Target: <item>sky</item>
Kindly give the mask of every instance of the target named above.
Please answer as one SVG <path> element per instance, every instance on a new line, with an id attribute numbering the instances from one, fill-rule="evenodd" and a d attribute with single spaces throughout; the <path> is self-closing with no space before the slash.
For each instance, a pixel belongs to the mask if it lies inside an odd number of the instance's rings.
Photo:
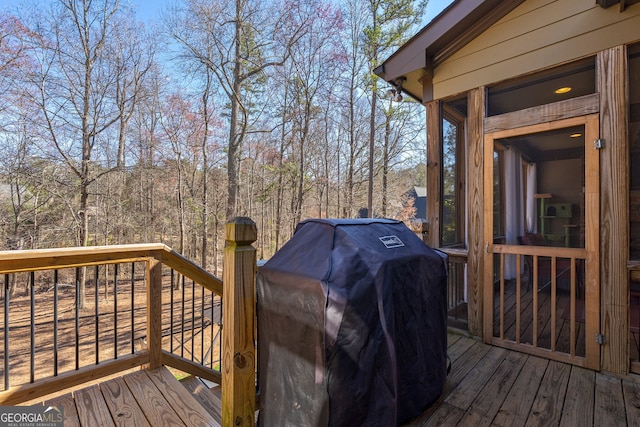
<path id="1" fill-rule="evenodd" d="M 169 4 L 174 0 L 121 0 L 124 2 L 128 2 L 135 6 L 138 18 L 145 22 L 151 23 L 160 21 L 160 12 Z M 425 24 L 430 21 L 447 6 L 454 0 L 429 0 L 426 9 Z M 10 10 L 24 1 L 25 0 L 0 0 L 0 9 L 5 9 Z"/>
<path id="2" fill-rule="evenodd" d="M 173 0 L 124 0 L 130 2 L 136 7 L 138 16 L 145 22 L 155 21 L 159 21 L 160 11 Z M 425 24 L 429 22 L 447 6 L 453 2 L 453 0 L 429 0 L 427 5 L 425 19 Z M 3 1 L 13 2 L 17 3 L 21 0 L 0 0 Z"/>

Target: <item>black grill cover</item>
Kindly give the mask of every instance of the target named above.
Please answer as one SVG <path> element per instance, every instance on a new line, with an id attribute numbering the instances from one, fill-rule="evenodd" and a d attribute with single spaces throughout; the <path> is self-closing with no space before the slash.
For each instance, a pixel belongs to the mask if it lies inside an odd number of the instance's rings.
<path id="1" fill-rule="evenodd" d="M 257 280 L 258 304 L 259 372 L 260 403 L 259 424 L 263 427 L 284 426 L 393 426 L 418 415 L 441 395 L 446 377 L 446 290 L 447 260 L 445 255 L 428 247 L 400 221 L 379 219 L 358 220 L 309 220 L 299 224 L 293 237 L 259 270 Z"/>

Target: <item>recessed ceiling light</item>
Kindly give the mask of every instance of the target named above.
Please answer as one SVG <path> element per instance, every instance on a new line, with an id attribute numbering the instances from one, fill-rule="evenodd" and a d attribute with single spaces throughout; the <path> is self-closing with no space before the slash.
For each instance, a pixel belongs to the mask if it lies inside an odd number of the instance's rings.
<path id="1" fill-rule="evenodd" d="M 582 136 L 582 134 L 580 133 L 574 133 L 569 136 L 572 138 L 578 138 Z"/>
<path id="2" fill-rule="evenodd" d="M 562 87 L 560 88 L 559 88 L 554 91 L 556 95 L 557 94 L 564 94 L 569 92 L 573 89 L 570 87 Z"/>

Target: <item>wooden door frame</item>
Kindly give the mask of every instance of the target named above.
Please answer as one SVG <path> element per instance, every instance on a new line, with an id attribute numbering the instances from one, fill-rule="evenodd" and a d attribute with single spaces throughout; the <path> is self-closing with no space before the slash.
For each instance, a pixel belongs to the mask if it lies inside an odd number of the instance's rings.
<path id="1" fill-rule="evenodd" d="M 582 366 L 599 371 L 600 363 L 600 348 L 594 337 L 600 330 L 600 288 L 599 237 L 600 217 L 599 213 L 600 191 L 599 184 L 600 180 L 599 151 L 591 145 L 599 136 L 599 114 L 586 114 L 552 121 L 548 120 L 533 124 L 529 123 L 519 127 L 515 124 L 507 129 L 494 129 L 488 132 L 485 125 L 484 144 L 484 225 L 483 229 L 484 243 L 483 336 L 486 343 L 494 343 L 493 332 L 494 289 L 493 278 L 493 167 L 494 140 L 504 138 L 535 133 L 581 125 L 585 127 L 585 261 L 585 360 Z M 556 358 L 550 353 L 549 358 Z"/>

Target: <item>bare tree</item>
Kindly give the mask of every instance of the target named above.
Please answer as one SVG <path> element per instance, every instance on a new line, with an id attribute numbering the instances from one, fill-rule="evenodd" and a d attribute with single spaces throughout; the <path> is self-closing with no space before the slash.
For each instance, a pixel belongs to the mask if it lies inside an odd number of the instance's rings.
<path id="1" fill-rule="evenodd" d="M 369 167 L 368 210 L 369 216 L 373 216 L 373 197 L 376 127 L 376 123 L 378 92 L 377 78 L 373 75 L 373 71 L 379 64 L 379 60 L 382 53 L 392 48 L 399 46 L 411 36 L 409 32 L 415 24 L 419 23 L 422 18 L 427 1 L 423 0 L 416 2 L 412 0 L 369 0 L 367 4 L 369 9 L 370 17 L 370 23 L 364 31 L 365 40 L 364 51 L 369 61 L 370 72 L 368 76 L 371 99 L 369 145 Z"/>
<path id="2" fill-rule="evenodd" d="M 234 216 L 237 208 L 238 182 L 238 163 L 241 157 L 242 145 L 248 131 L 250 109 L 247 103 L 247 95 L 251 85 L 256 79 L 264 78 L 265 71 L 272 67 L 283 65 L 290 54 L 291 48 L 299 38 L 304 27 L 298 24 L 290 25 L 293 21 L 289 18 L 296 10 L 296 6 L 291 4 L 281 5 L 277 3 L 246 0 L 234 0 L 215 2 L 204 0 L 185 0 L 185 10 L 176 9 L 170 14 L 169 21 L 172 37 L 184 47 L 183 58 L 202 63 L 214 73 L 220 88 L 229 102 L 229 135 L 227 149 L 227 178 L 228 184 L 227 217 Z"/>
<path id="3" fill-rule="evenodd" d="M 387 216 L 389 199 L 389 187 L 390 173 L 393 168 L 403 163 L 410 164 L 412 154 L 418 151 L 417 144 L 424 141 L 421 136 L 425 134 L 425 123 L 423 119 L 422 106 L 415 102 L 409 101 L 394 105 L 393 99 L 388 99 L 384 111 L 384 130 L 381 151 L 381 157 L 378 168 L 381 172 L 381 194 L 380 207 L 382 216 Z"/>
<path id="4" fill-rule="evenodd" d="M 35 124 L 44 130 L 41 141 L 40 149 L 49 153 L 52 148 L 75 176 L 79 198 L 77 207 L 73 212 L 77 222 L 77 245 L 87 246 L 89 235 L 90 188 L 100 176 L 117 169 L 117 164 L 110 168 L 106 163 L 107 153 L 114 148 L 110 145 L 112 128 L 118 122 L 127 122 L 131 109 L 130 104 L 135 102 L 135 86 L 128 83 L 142 78 L 134 72 L 129 72 L 122 67 L 123 56 L 114 55 L 109 49 L 125 32 L 129 34 L 127 41 L 135 43 L 134 27 L 124 27 L 125 20 L 117 19 L 120 5 L 118 0 L 83 1 L 67 0 L 58 0 L 47 14 L 33 13 L 31 44 L 40 62 L 39 69 L 32 77 L 32 83 L 38 88 L 36 101 L 40 108 L 40 114 Z M 84 287 L 79 301 L 84 305 Z M 101 149 L 95 157 L 95 149 L 98 145 Z M 129 64 L 135 70 L 137 65 Z"/>

